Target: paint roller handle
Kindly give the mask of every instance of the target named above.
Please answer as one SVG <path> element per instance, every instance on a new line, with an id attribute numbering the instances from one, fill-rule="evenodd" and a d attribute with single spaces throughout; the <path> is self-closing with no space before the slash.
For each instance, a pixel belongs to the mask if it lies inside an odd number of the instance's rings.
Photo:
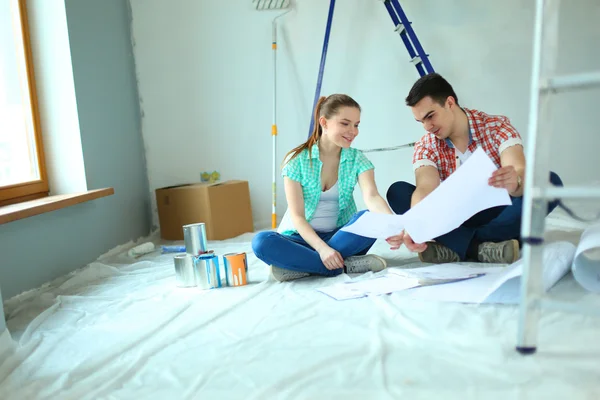
<path id="1" fill-rule="evenodd" d="M 155 245 L 151 242 L 148 242 L 144 243 L 134 247 L 128 251 L 128 256 L 134 258 L 138 257 L 145 254 L 152 252 L 155 248 Z"/>

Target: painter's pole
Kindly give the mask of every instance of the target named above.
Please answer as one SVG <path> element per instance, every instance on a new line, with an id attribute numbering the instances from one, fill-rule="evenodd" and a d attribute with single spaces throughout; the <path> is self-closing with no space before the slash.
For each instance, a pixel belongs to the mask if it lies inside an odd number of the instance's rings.
<path id="1" fill-rule="evenodd" d="M 276 152 L 277 136 L 278 133 L 276 115 L 277 109 L 276 71 L 277 63 L 277 19 L 291 11 L 291 4 L 290 0 L 253 0 L 256 10 L 262 11 L 269 10 L 288 10 L 272 19 L 272 41 L 273 63 L 273 91 L 272 96 L 273 100 L 271 136 L 272 136 L 272 160 L 273 164 L 272 177 L 272 222 L 271 226 L 274 230 L 277 225 L 276 202 L 277 193 L 276 190 L 277 168 L 277 156 Z"/>
<path id="2" fill-rule="evenodd" d="M 276 202 L 277 194 L 276 188 L 277 172 L 278 171 L 277 164 L 276 144 L 278 131 L 277 128 L 277 92 L 276 88 L 277 52 L 277 19 L 288 13 L 288 11 L 273 19 L 272 28 L 272 39 L 273 61 L 273 111 L 272 134 L 272 158 L 273 162 L 272 179 L 272 222 L 271 226 L 274 230 L 277 226 Z"/>
<path id="3" fill-rule="evenodd" d="M 277 67 L 277 23 L 275 17 L 272 24 L 272 40 L 273 62 L 273 92 L 272 96 L 273 100 L 272 129 L 272 158 L 273 162 L 272 177 L 272 222 L 271 226 L 274 230 L 277 226 L 276 200 L 277 196 L 276 186 L 277 172 L 277 156 L 276 152 L 277 130 L 277 121 L 276 117 L 277 107 L 276 73 Z"/>

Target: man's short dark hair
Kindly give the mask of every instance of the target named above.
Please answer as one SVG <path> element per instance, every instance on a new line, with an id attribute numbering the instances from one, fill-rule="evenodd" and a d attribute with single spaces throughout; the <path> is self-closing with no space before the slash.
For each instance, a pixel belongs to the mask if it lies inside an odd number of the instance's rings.
<path id="1" fill-rule="evenodd" d="M 415 82 L 406 98 L 406 105 L 411 107 L 415 105 L 424 98 L 428 96 L 432 98 L 433 101 L 437 102 L 441 105 L 444 105 L 449 96 L 453 97 L 457 105 L 459 105 L 457 97 L 451 85 L 438 73 L 430 73 L 420 78 Z"/>

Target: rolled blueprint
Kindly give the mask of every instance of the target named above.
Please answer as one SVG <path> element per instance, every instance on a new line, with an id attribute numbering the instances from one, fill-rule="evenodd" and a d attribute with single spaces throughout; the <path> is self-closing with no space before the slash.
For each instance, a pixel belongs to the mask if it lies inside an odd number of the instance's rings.
<path id="1" fill-rule="evenodd" d="M 582 287 L 591 292 L 600 293 L 600 222 L 586 229 L 583 233 L 576 251 L 572 266 L 572 272 L 575 279 Z"/>

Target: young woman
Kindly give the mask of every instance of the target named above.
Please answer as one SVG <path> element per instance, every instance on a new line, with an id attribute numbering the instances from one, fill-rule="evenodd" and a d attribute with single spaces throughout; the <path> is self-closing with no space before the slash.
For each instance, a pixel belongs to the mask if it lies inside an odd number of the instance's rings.
<path id="1" fill-rule="evenodd" d="M 287 154 L 282 173 L 288 208 L 277 232 L 259 232 L 252 241 L 252 248 L 257 257 L 271 266 L 272 277 L 279 281 L 287 281 L 312 275 L 335 276 L 345 272 L 350 273 L 377 272 L 386 268 L 385 260 L 375 255 L 365 255 L 376 240 L 339 230 L 344 226 L 353 223 L 364 211 L 358 212 L 353 197 L 354 188 L 358 182 L 365 203 L 371 212 L 394 214 L 386 202 L 379 194 L 374 179 L 374 166 L 359 150 L 350 147 L 358 132 L 361 110 L 359 104 L 348 95 L 335 94 L 328 97 L 320 97 L 315 112 L 315 127 L 310 138 Z M 404 237 L 400 234 L 386 239 L 393 249 L 399 248 Z"/>

